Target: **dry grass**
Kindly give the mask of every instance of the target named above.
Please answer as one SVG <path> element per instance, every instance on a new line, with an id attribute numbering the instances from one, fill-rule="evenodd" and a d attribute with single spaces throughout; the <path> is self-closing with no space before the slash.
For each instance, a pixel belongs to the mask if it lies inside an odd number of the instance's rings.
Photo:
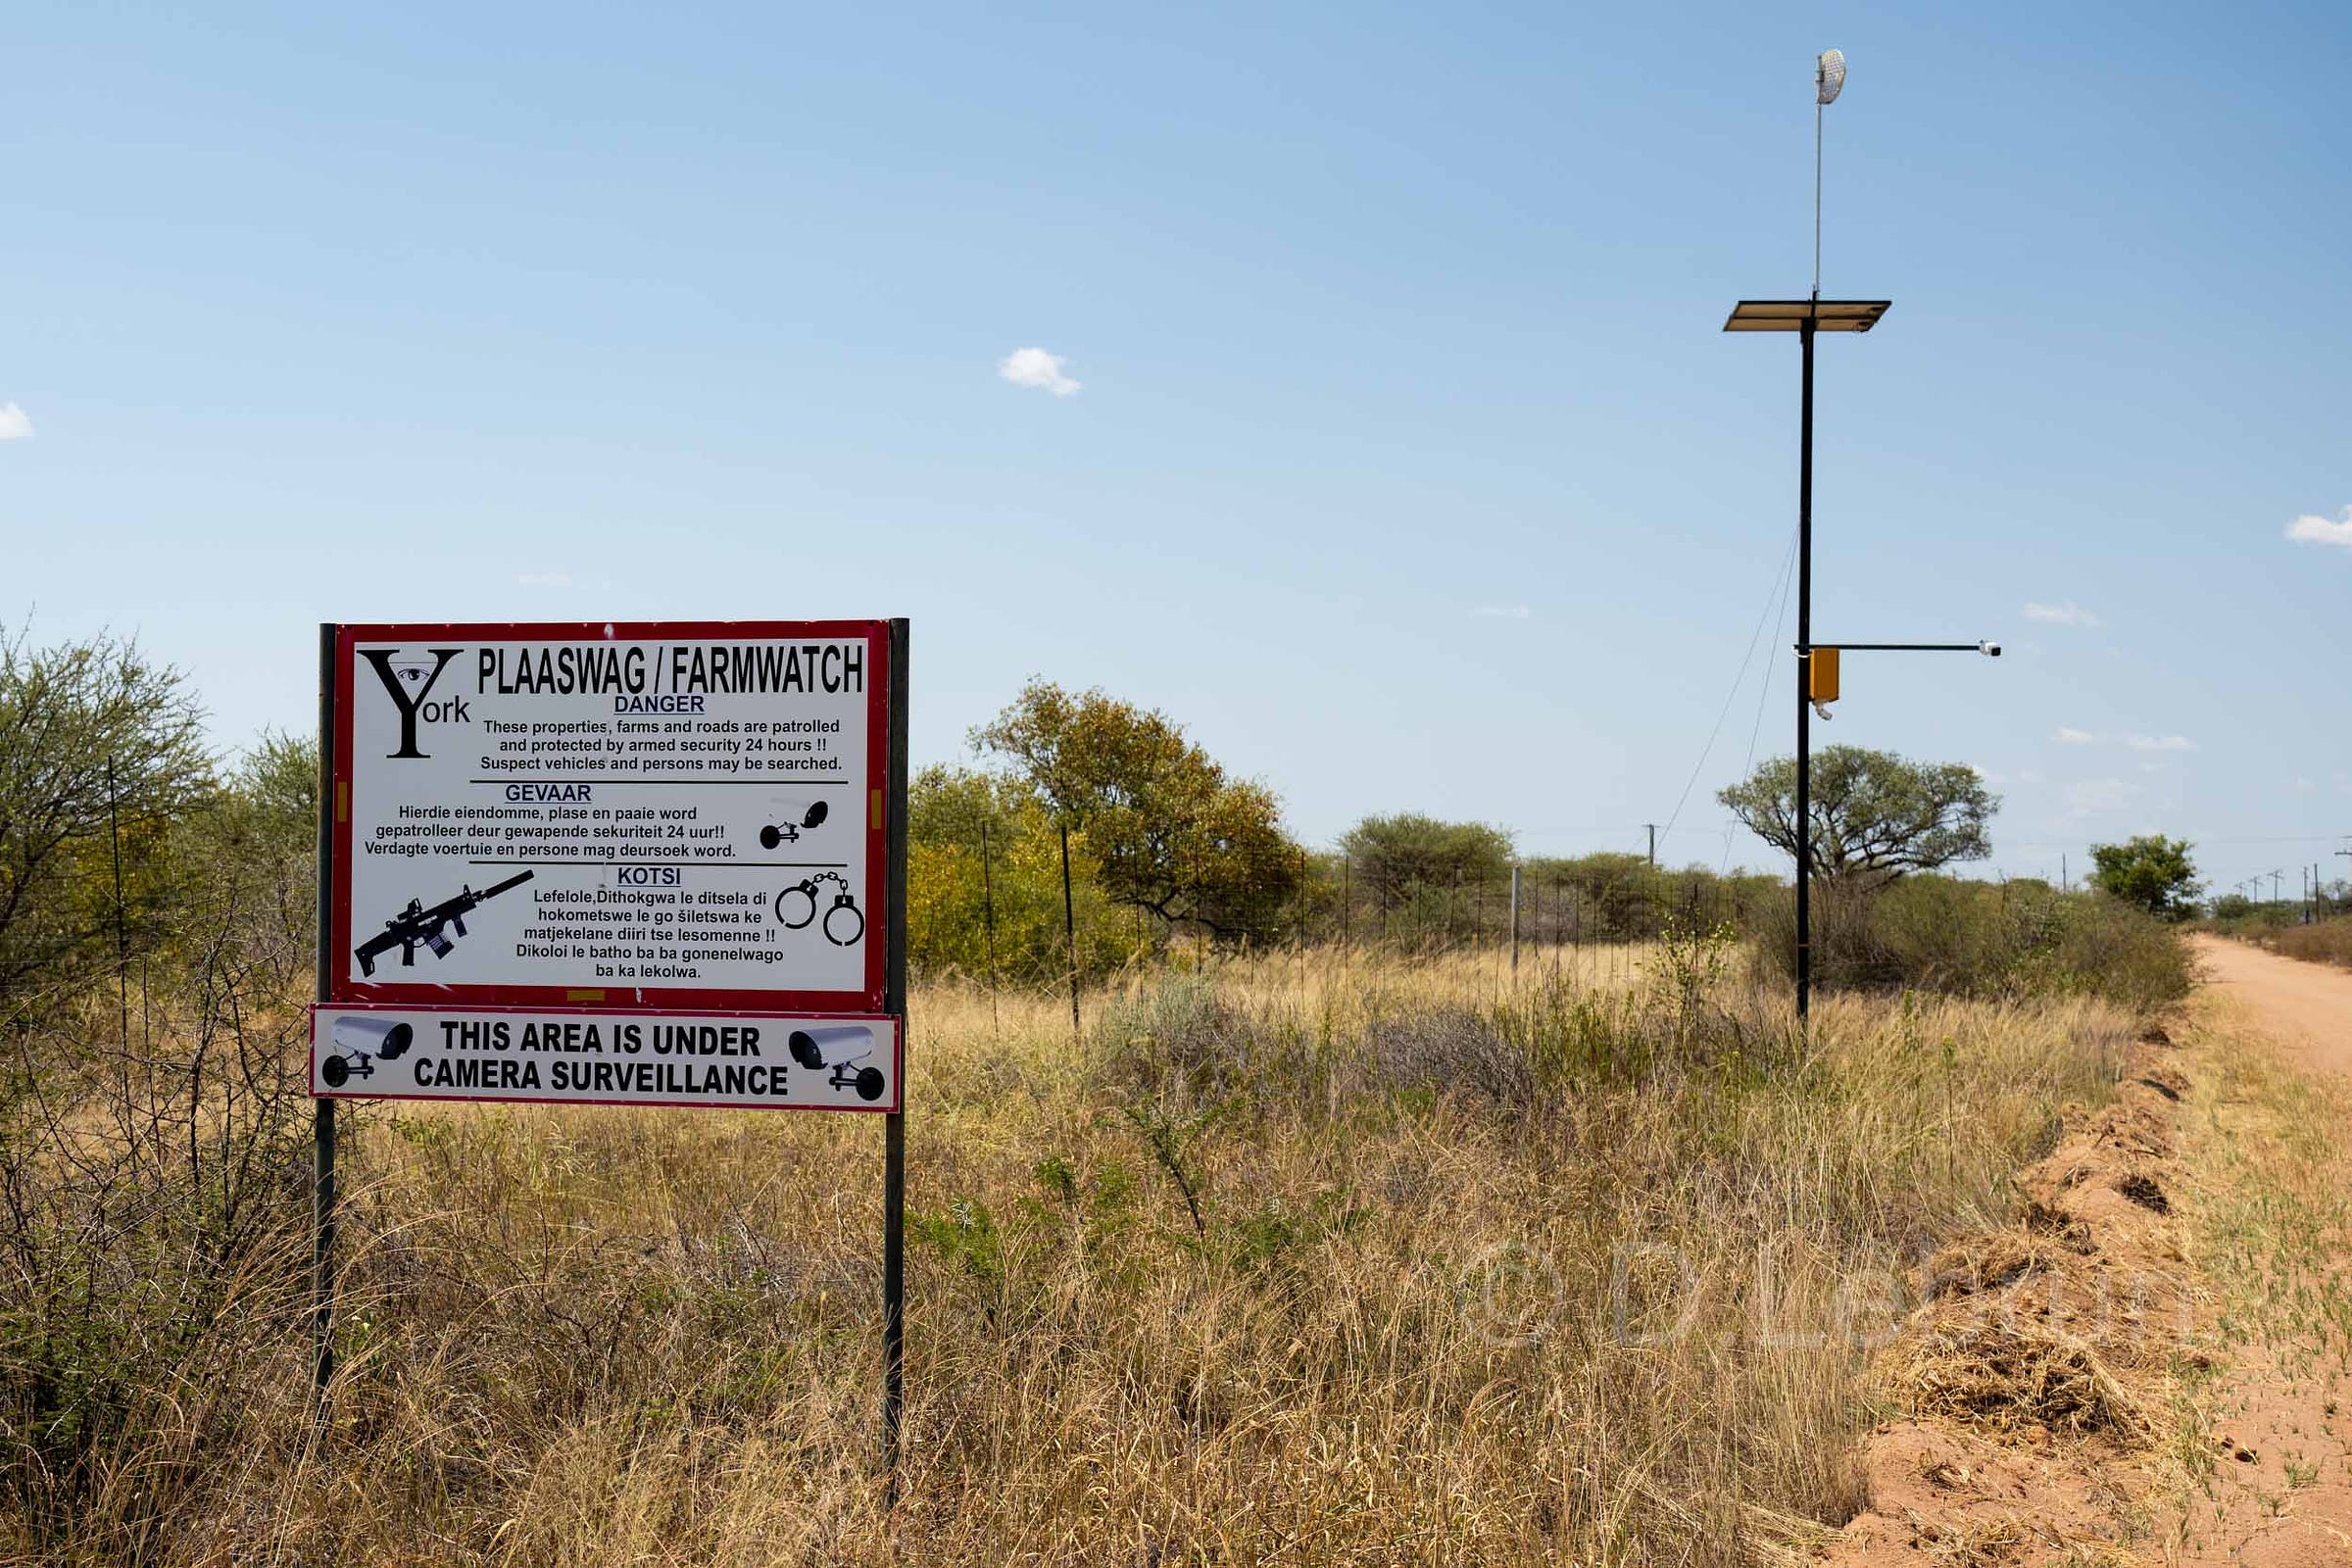
<path id="1" fill-rule="evenodd" d="M 205 1387 L 174 1391 L 103 1455 L 68 1528 L 0 1519 L 0 1556 L 69 1561 L 550 1564 L 830 1563 L 1735 1564 L 1861 1504 L 1850 1441 L 1877 1418 L 1866 1363 L 1911 1305 L 1908 1280 L 1946 1239 L 2000 1222 L 2009 1172 L 2050 1147 L 2060 1102 L 2102 1098 L 2132 1022 L 2105 1004 L 1828 1000 L 1802 1052 L 1780 1005 L 1734 976 L 1679 984 L 1622 952 L 1527 960 L 1515 985 L 1501 960 L 1287 955 L 1138 979 L 1073 1042 L 1064 1000 L 923 991 L 911 1019 L 909 1391 L 902 1506 L 886 1516 L 873 1481 L 881 1125 L 868 1118 L 542 1107 L 370 1109 L 356 1119 L 343 1369 L 324 1451 L 311 1447 L 299 1326 L 281 1318 Z M 2051 1388 L 2072 1387 L 2062 1353 L 2040 1356 Z M 160 1491 L 163 1452 L 194 1458 Z"/>
<path id="2" fill-rule="evenodd" d="M 2250 933 L 2251 939 L 2259 945 L 2285 956 L 2309 961 L 2352 967 L 2352 916 L 2339 916 L 2308 925 L 2285 925 L 2256 928 Z"/>
<path id="3" fill-rule="evenodd" d="M 2105 1432 L 2144 1441 L 2155 1429 L 2137 1400 L 2120 1384 L 2088 1344 L 2027 1321 L 1990 1321 L 1971 1313 L 1936 1327 L 1905 1346 L 1890 1372 L 1908 1392 L 1919 1414 L 1941 1415 L 2010 1433 L 2036 1427 L 2080 1435 Z"/>

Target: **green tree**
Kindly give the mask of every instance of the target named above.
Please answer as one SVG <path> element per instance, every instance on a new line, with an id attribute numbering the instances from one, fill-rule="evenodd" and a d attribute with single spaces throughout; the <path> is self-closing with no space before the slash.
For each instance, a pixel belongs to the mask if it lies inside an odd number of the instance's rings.
<path id="1" fill-rule="evenodd" d="M 1073 695 L 1051 683 L 1033 680 L 999 718 L 971 734 L 978 749 L 1015 761 L 1057 826 L 1081 833 L 1103 893 L 1114 903 L 1149 911 L 1170 925 L 1198 927 L 1223 943 L 1269 934 L 1276 928 L 1301 875 L 1300 852 L 1282 830 L 1276 797 L 1258 783 L 1234 779 L 1164 715 L 1114 700 L 1097 689 Z"/>
<path id="2" fill-rule="evenodd" d="M 2091 851 L 2094 866 L 2088 882 L 2107 894 L 2168 920 L 2184 920 L 2195 912 L 2197 897 L 2202 887 L 2190 858 L 2191 843 L 2156 835 L 2142 835 L 2121 844 L 2093 845 Z"/>
<path id="3" fill-rule="evenodd" d="M 1062 928 L 1058 832 L 1042 797 L 1025 777 L 934 764 L 919 771 L 909 784 L 909 958 L 920 971 L 1043 984 L 1067 974 L 1069 952 Z M 1081 961 L 1089 973 L 1111 971 L 1152 947 L 1157 923 L 1136 912 L 1115 910 L 1103 895 L 1083 832 L 1072 838 L 1073 880 Z"/>
<path id="4" fill-rule="evenodd" d="M 1990 852 L 1987 822 L 1999 804 L 1973 767 L 1957 763 L 1916 763 L 1890 753 L 1840 745 L 1812 754 L 1807 843 L 1811 874 L 1826 878 L 1851 878 L 1868 887 L 1956 861 L 1986 858 Z M 1795 764 L 1792 757 L 1766 760 L 1746 781 L 1721 789 L 1717 797 L 1751 832 L 1794 858 L 1797 842 L 1794 806 Z"/>
<path id="5" fill-rule="evenodd" d="M 104 635 L 51 649 L 35 649 L 23 634 L 0 638 L 0 1001 L 13 1004 L 30 990 L 58 995 L 114 961 L 119 939 L 143 944 L 159 933 L 171 896 L 165 844 L 174 819 L 210 789 L 210 764 L 201 744 L 199 706 L 175 669 L 149 662 L 131 642 Z M 123 870 L 117 894 L 117 845 Z"/>
<path id="6" fill-rule="evenodd" d="M 1475 885 L 1506 875 L 1514 853 L 1512 837 L 1502 829 L 1479 823 L 1444 821 L 1421 813 L 1366 816 L 1342 836 L 1341 845 L 1354 866 L 1354 873 L 1385 905 L 1406 906 L 1422 890 L 1450 888 L 1458 882 Z"/>
<path id="7" fill-rule="evenodd" d="M 310 968 L 315 945 L 319 769 L 316 739 L 268 731 L 174 823 L 171 840 L 175 885 L 172 934 L 165 944 L 183 953 L 193 944 L 210 944 L 261 986 L 270 974 L 285 985 Z"/>

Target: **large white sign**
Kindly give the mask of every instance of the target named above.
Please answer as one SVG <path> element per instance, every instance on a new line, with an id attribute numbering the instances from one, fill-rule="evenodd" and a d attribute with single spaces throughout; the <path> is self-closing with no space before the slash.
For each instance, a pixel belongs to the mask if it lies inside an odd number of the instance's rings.
<path id="1" fill-rule="evenodd" d="M 320 1004 L 312 1008 L 313 1094 L 320 1097 L 574 1102 L 891 1111 L 899 1108 L 899 1037 L 895 1021 L 881 1017 L 541 1009 L 339 1005 Z"/>
<path id="2" fill-rule="evenodd" d="M 879 622 L 342 627 L 337 651 L 336 996 L 369 1001 L 880 1009 L 888 633 Z"/>

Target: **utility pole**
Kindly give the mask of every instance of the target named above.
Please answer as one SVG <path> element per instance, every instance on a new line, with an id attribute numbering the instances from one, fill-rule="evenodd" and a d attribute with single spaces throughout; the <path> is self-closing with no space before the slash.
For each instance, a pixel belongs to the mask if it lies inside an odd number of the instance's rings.
<path id="1" fill-rule="evenodd" d="M 1647 861 L 1653 870 L 1656 866 L 1656 841 L 1657 823 L 1644 823 L 1648 836 Z"/>
<path id="2" fill-rule="evenodd" d="M 2274 894 L 2272 903 L 2277 904 L 2281 902 L 2280 886 L 2282 879 L 2282 868 L 2278 868 L 2269 874 L 2274 884 Z"/>

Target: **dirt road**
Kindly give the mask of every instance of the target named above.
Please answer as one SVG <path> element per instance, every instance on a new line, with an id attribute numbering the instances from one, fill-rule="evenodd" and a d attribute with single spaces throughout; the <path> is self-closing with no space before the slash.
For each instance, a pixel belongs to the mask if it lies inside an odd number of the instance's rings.
<path id="1" fill-rule="evenodd" d="M 2232 999 L 2251 1013 L 2250 1021 L 2275 1040 L 2301 1048 L 2312 1064 L 2352 1076 L 2352 970 L 2280 956 L 2236 941 L 2201 935 L 2191 938 L 2214 990 Z"/>

